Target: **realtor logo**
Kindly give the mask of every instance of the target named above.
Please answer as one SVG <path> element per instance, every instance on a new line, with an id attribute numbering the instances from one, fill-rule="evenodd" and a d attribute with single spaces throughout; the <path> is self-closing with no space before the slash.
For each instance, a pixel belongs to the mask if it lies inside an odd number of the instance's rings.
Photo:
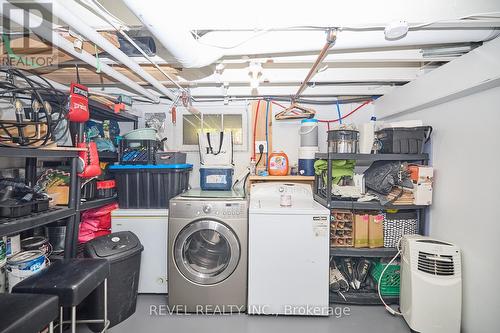
<path id="1" fill-rule="evenodd" d="M 58 52 L 56 48 L 52 47 L 52 35 L 58 32 L 53 31 L 52 1 L 48 1 L 44 3 L 36 3 L 31 0 L 16 0 L 9 3 L 5 3 L 0 7 L 2 19 L 1 30 L 2 37 L 0 50 L 1 54 L 1 65 L 9 65 L 26 69 L 50 66 L 55 65 Z M 40 38 L 43 32 L 51 32 L 43 35 L 43 39 Z"/>

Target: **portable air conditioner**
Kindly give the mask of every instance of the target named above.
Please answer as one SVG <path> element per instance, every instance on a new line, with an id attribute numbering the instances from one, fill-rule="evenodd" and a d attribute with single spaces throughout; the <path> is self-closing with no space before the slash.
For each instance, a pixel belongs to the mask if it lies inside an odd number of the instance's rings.
<path id="1" fill-rule="evenodd" d="M 424 236 L 412 235 L 405 235 L 401 240 L 401 276 L 400 309 L 403 316 L 412 330 L 424 333 L 431 333 L 436 332 L 443 333 L 460 332 L 461 318 L 461 291 L 462 287 L 461 276 L 461 258 L 459 248 L 455 245 Z"/>

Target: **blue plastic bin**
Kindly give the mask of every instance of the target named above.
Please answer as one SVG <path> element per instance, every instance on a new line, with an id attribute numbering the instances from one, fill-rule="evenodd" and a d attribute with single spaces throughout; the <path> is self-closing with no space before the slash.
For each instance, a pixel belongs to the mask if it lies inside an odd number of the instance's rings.
<path id="1" fill-rule="evenodd" d="M 202 190 L 231 190 L 232 185 L 233 169 L 232 167 L 209 167 L 211 168 L 204 167 L 200 167 L 200 186 Z"/>

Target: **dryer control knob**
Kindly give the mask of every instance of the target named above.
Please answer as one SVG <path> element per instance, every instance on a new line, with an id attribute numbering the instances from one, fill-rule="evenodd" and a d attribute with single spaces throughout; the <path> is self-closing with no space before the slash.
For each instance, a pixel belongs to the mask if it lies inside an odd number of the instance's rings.
<path id="1" fill-rule="evenodd" d="M 207 214 L 209 214 L 212 210 L 212 209 L 211 205 L 204 205 L 203 208 L 203 212 Z"/>

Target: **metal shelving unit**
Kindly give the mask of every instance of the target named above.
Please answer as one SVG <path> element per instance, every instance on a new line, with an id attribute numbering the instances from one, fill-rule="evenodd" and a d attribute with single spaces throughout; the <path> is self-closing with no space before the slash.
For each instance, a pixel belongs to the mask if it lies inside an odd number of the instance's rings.
<path id="1" fill-rule="evenodd" d="M 383 205 L 378 202 L 360 202 L 352 200 L 337 200 L 332 195 L 332 160 L 356 160 L 358 165 L 368 165 L 376 161 L 412 161 L 427 164 L 429 158 L 428 154 L 364 154 L 330 153 L 316 153 L 316 159 L 323 159 L 327 160 L 327 164 L 326 181 L 323 180 L 323 175 L 315 175 L 314 199 L 324 206 L 330 209 L 361 210 L 376 210 L 380 211 L 393 210 L 416 210 L 418 214 L 420 233 L 424 234 L 425 228 L 425 209 L 429 206 L 411 205 Z M 354 257 L 377 258 L 389 258 L 395 256 L 398 250 L 394 248 L 373 248 L 331 247 L 330 254 L 333 257 Z M 330 293 L 329 297 L 330 303 L 376 305 L 381 304 L 377 291 L 369 290 L 362 290 L 350 291 L 343 293 L 345 299 L 337 293 Z M 384 299 L 388 304 L 399 304 L 399 296 L 385 296 Z"/>
<path id="2" fill-rule="evenodd" d="M 39 158 L 45 159 L 58 158 L 71 158 L 70 185 L 68 207 L 51 208 L 44 212 L 30 214 L 22 217 L 0 219 L 0 236 L 14 234 L 51 223 L 60 220 L 66 219 L 65 258 L 70 258 L 76 256 L 76 248 L 79 222 L 80 180 L 77 174 L 78 160 L 78 149 L 61 147 L 59 148 L 38 148 L 0 147 L 0 156 L 25 159 L 25 180 L 26 184 L 31 186 L 36 183 L 37 175 L 37 162 Z M 82 130 L 84 126 L 78 126 Z"/>
<path id="3" fill-rule="evenodd" d="M 75 210 L 70 208 L 64 207 L 66 208 L 49 208 L 49 210 L 43 212 L 30 214 L 28 215 L 16 218 L 0 218 L 0 235 L 7 235 L 17 233 L 31 229 L 37 227 L 43 226 L 59 220 L 71 217 L 75 215 Z"/>
<path id="4" fill-rule="evenodd" d="M 74 158 L 78 156 L 78 150 L 72 147 L 68 149 L 64 148 L 60 149 L 54 148 L 41 148 L 37 149 L 33 148 L 4 147 L 0 147 L 0 156 L 4 156 L 22 158 Z"/>
<path id="5" fill-rule="evenodd" d="M 357 291 L 348 291 L 343 293 L 345 299 L 337 293 L 330 292 L 329 297 L 329 303 L 343 304 L 364 305 L 382 305 L 377 292 L 359 290 Z M 399 296 L 384 296 L 384 300 L 388 305 L 395 304 L 399 304 Z"/>
<path id="6" fill-rule="evenodd" d="M 107 152 L 100 152 L 98 153 L 99 157 L 99 160 L 106 161 L 106 162 L 117 161 L 118 159 L 118 153 L 116 152 L 109 152 L 105 151 Z"/>
<path id="7" fill-rule="evenodd" d="M 428 154 L 425 153 L 421 154 L 372 154 L 350 153 L 316 153 L 315 157 L 318 159 L 333 160 L 346 160 L 369 161 L 424 161 L 428 160 Z"/>
<path id="8" fill-rule="evenodd" d="M 393 257 L 399 251 L 395 248 L 364 248 L 342 247 L 330 247 L 330 255 L 337 257 L 357 257 L 378 258 L 382 258 Z"/>
<path id="9" fill-rule="evenodd" d="M 323 205 L 323 206 L 334 209 L 362 210 L 415 210 L 424 209 L 429 206 L 419 205 L 383 205 L 378 202 L 374 201 L 368 202 L 363 202 L 343 200 L 331 200 L 328 204 L 328 202 L 322 195 L 314 194 L 315 200 Z"/>
<path id="10" fill-rule="evenodd" d="M 138 117 L 130 113 L 123 111 L 116 113 L 105 105 L 93 99 L 89 99 L 89 104 L 90 118 L 97 120 L 109 120 L 113 119 L 120 122 L 134 122 L 134 129 L 136 129 L 138 124 Z"/>
<path id="11" fill-rule="evenodd" d="M 117 201 L 117 197 L 115 194 L 114 196 L 109 198 L 90 200 L 92 201 L 81 202 L 80 207 L 80 211 L 83 211 L 91 209 L 100 207 Z"/>

